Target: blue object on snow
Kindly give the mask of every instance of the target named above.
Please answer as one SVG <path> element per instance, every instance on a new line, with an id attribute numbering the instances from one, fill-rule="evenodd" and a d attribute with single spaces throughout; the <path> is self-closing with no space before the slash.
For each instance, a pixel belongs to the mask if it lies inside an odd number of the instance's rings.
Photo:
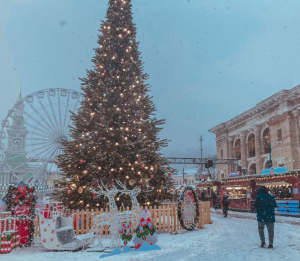
<path id="1" fill-rule="evenodd" d="M 131 252 L 135 250 L 131 248 L 130 248 L 127 244 L 123 249 L 123 253 Z"/>
<path id="2" fill-rule="evenodd" d="M 136 250 L 137 251 L 148 251 L 157 250 L 161 250 L 161 249 L 158 245 L 154 244 L 155 245 L 149 245 L 149 244 L 145 242 L 141 247 Z"/>
<path id="3" fill-rule="evenodd" d="M 107 254 L 103 254 L 99 257 L 102 258 L 103 258 L 116 255 L 123 253 L 117 246 L 111 253 Z"/>

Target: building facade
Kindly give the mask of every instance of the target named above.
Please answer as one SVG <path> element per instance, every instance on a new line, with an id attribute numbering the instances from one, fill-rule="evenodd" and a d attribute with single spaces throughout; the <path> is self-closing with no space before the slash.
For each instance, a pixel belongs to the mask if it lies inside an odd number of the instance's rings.
<path id="1" fill-rule="evenodd" d="M 276 168 L 285 167 L 289 170 L 300 169 L 300 123 L 299 119 L 300 115 L 300 85 L 290 90 L 283 90 L 264 100 L 249 110 L 226 122 L 218 125 L 208 131 L 216 135 L 217 158 L 235 158 L 239 159 L 239 169 L 243 168 L 247 168 L 247 175 L 256 174 L 261 174 L 263 169 L 269 169 L 271 166 Z M 236 171 L 230 166 L 220 164 L 218 172 L 218 179 L 227 178 L 229 174 Z"/>

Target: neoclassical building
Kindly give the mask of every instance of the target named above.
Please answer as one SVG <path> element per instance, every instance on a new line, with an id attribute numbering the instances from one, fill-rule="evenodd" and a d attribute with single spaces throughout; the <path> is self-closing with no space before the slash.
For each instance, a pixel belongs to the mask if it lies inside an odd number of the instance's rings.
<path id="1" fill-rule="evenodd" d="M 270 168 L 270 148 L 271 152 L 272 167 L 287 167 L 287 170 L 300 169 L 300 126 L 299 115 L 300 105 L 300 85 L 299 85 L 290 90 L 283 90 L 264 100 L 249 110 L 226 122 L 218 125 L 208 131 L 216 135 L 217 158 L 235 158 L 239 159 L 239 164 L 241 168 L 247 168 L 247 175 L 252 174 L 261 174 L 262 169 L 266 169 Z M 219 179 L 228 177 L 230 173 L 235 171 L 232 166 L 220 165 L 218 177 Z"/>

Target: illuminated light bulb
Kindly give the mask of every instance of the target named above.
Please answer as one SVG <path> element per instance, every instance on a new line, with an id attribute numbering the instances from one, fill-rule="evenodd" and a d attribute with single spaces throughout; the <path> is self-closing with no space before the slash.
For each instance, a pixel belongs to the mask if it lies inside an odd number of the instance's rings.
<path id="1" fill-rule="evenodd" d="M 138 174 L 140 175 L 141 173 L 139 170 Z"/>
<path id="2" fill-rule="evenodd" d="M 141 131 L 141 129 L 138 129 L 138 131 Z"/>
<path id="3" fill-rule="evenodd" d="M 147 202 L 147 205 L 150 205 L 150 202 Z"/>
<path id="4" fill-rule="evenodd" d="M 112 171 L 114 171 L 113 167 L 111 170 Z"/>
<path id="5" fill-rule="evenodd" d="M 110 29 L 110 26 L 108 26 L 108 29 Z"/>
<path id="6" fill-rule="evenodd" d="M 136 83 L 139 83 L 139 81 L 136 81 Z"/>
<path id="7" fill-rule="evenodd" d="M 123 96 L 123 93 L 121 93 L 120 96 Z"/>
<path id="8" fill-rule="evenodd" d="M 117 143 L 114 145 L 118 146 L 120 144 Z"/>
<path id="9" fill-rule="evenodd" d="M 119 37 L 121 38 L 122 36 L 120 33 Z"/>
<path id="10" fill-rule="evenodd" d="M 126 131 L 130 130 L 128 129 L 130 128 L 126 128 Z"/>
<path id="11" fill-rule="evenodd" d="M 98 167 L 99 170 L 101 170 L 101 167 Z"/>
<path id="12" fill-rule="evenodd" d="M 95 205 L 99 206 L 99 202 L 98 204 Z"/>
<path id="13" fill-rule="evenodd" d="M 131 163 L 127 164 L 130 166 L 131 166 Z"/>
<path id="14" fill-rule="evenodd" d="M 131 168 L 131 170 L 134 170 L 134 168 Z"/>
<path id="15" fill-rule="evenodd" d="M 129 176 L 126 176 L 126 179 L 129 179 Z"/>
<path id="16" fill-rule="evenodd" d="M 118 108 L 115 110 L 119 111 L 121 109 Z"/>
<path id="17" fill-rule="evenodd" d="M 148 167 L 145 167 L 145 169 L 148 169 Z"/>
<path id="18" fill-rule="evenodd" d="M 121 166 L 120 169 L 121 170 L 123 170 Z"/>
<path id="19" fill-rule="evenodd" d="M 118 197 L 117 200 L 118 201 L 121 199 Z"/>
<path id="20" fill-rule="evenodd" d="M 125 140 L 127 140 L 127 137 L 125 137 Z"/>
<path id="21" fill-rule="evenodd" d="M 83 186 L 83 188 L 86 188 L 86 186 Z"/>
<path id="22" fill-rule="evenodd" d="M 136 164 L 139 162 L 135 161 L 135 165 Z"/>
<path id="23" fill-rule="evenodd" d="M 84 172 L 83 170 L 83 174 L 87 174 L 87 173 L 86 169 Z"/>
<path id="24" fill-rule="evenodd" d="M 82 144 L 79 144 L 79 146 L 82 146 Z"/>

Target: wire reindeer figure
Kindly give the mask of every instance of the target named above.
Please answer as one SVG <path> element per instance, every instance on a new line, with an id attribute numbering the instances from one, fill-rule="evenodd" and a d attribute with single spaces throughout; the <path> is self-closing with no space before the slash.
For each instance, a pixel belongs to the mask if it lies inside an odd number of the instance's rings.
<path id="1" fill-rule="evenodd" d="M 135 188 L 131 190 L 127 189 L 125 184 L 122 184 L 119 180 L 115 180 L 116 184 L 122 189 L 118 189 L 114 184 L 110 190 L 101 181 L 101 184 L 98 191 L 93 190 L 92 192 L 97 194 L 96 198 L 102 195 L 108 198 L 109 202 L 109 213 L 102 213 L 94 217 L 94 224 L 91 230 L 95 235 L 99 242 L 98 246 L 103 247 L 99 232 L 103 226 L 108 225 L 111 238 L 110 247 L 113 248 L 121 246 L 122 244 L 119 232 L 119 228 L 124 222 L 131 223 L 135 225 L 139 224 L 139 219 L 141 215 L 141 210 L 138 202 L 137 197 L 141 190 L 139 187 L 135 187 Z M 127 211 L 119 212 L 117 206 L 115 202 L 115 198 L 118 193 L 124 194 L 128 194 L 132 201 L 132 211 Z"/>

